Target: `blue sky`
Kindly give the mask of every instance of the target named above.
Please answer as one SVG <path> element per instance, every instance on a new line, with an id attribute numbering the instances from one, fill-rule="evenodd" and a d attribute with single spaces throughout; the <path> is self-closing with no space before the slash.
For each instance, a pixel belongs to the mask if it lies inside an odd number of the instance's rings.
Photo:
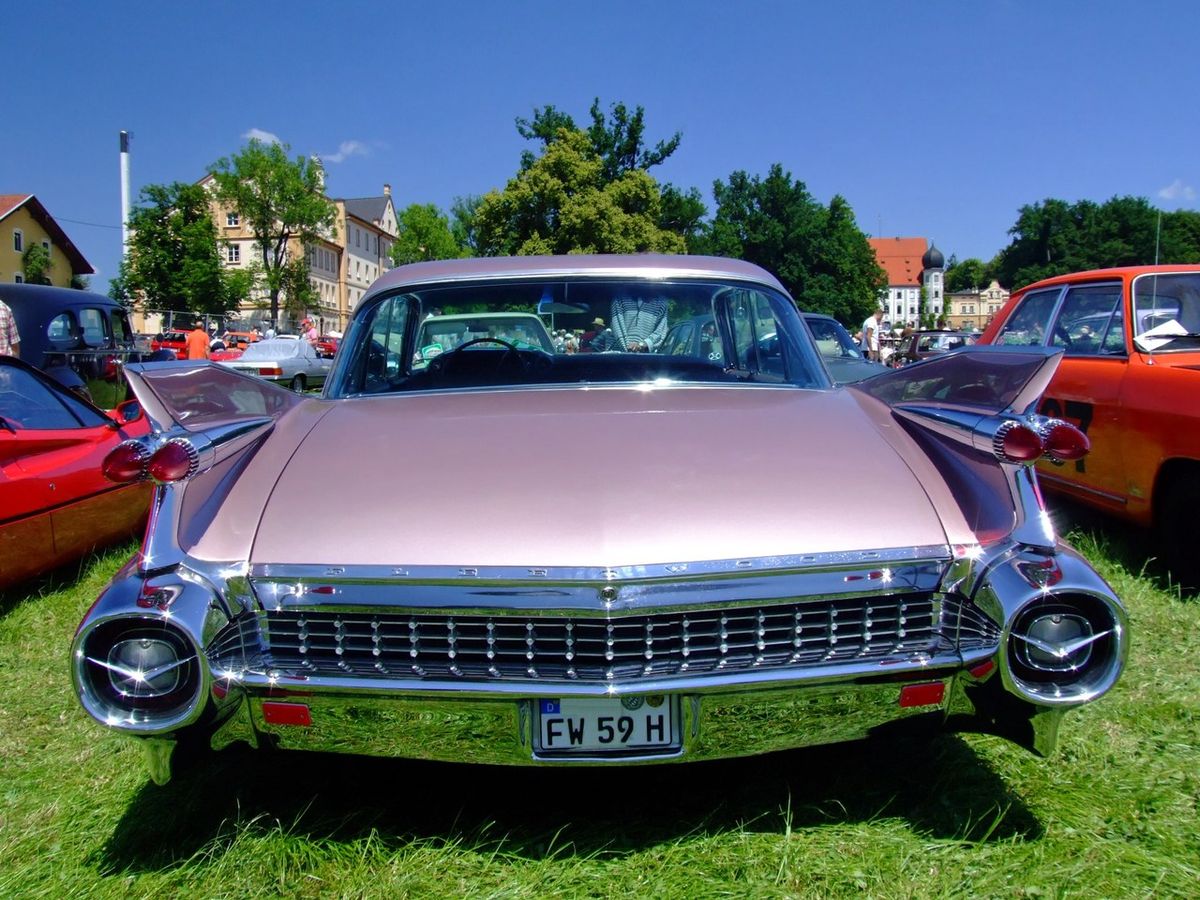
<path id="1" fill-rule="evenodd" d="M 331 196 L 376 196 L 390 182 L 397 205 L 432 202 L 447 210 L 454 197 L 501 187 L 514 172 L 523 146 L 513 120 L 549 103 L 585 121 L 592 98 L 644 106 L 650 141 L 683 132 L 680 150 L 652 174 L 683 187 L 698 187 L 711 207 L 711 184 L 738 169 L 761 175 L 777 161 L 824 203 L 837 192 L 846 197 L 867 234 L 931 237 L 946 255 L 992 257 L 1005 243 L 1020 206 L 1052 196 L 1074 201 L 1133 194 L 1168 209 L 1200 207 L 1200 63 L 1196 62 L 1200 4 L 1193 2 L 836 2 L 563 2 L 395 3 L 49 2 L 0 11 L 0 40 L 6 62 L 5 133 L 0 145 L 0 193 L 35 193 L 98 271 L 92 286 L 105 292 L 120 258 L 119 130 L 132 131 L 132 185 L 197 180 L 216 159 L 237 151 L 251 133 L 275 134 L 297 154 L 322 154 Z"/>

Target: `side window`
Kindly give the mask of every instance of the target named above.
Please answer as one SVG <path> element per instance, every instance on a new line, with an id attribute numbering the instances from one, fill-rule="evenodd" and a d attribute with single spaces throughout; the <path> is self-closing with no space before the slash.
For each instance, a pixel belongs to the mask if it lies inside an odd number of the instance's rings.
<path id="1" fill-rule="evenodd" d="M 374 310 L 364 345 L 357 348 L 357 357 L 354 364 L 354 373 L 351 377 L 352 389 L 370 392 L 391 390 L 408 371 L 404 356 L 404 341 L 410 318 L 410 303 L 407 295 L 398 295 L 382 301 Z"/>
<path id="2" fill-rule="evenodd" d="M 100 346 L 108 340 L 103 313 L 98 309 L 86 308 L 79 311 L 79 319 L 85 343 L 90 346 Z"/>
<path id="3" fill-rule="evenodd" d="M 1027 294 L 1021 301 L 1019 306 L 1007 320 L 996 339 L 996 344 L 1007 345 L 1042 345 L 1045 341 L 1045 337 L 1056 302 L 1061 293 L 1061 288 L 1052 288 Z"/>
<path id="4" fill-rule="evenodd" d="M 752 372 L 772 375 L 784 378 L 787 374 L 779 326 L 768 298 L 757 291 L 737 291 L 730 297 L 729 312 L 731 317 L 734 342 L 733 354 L 737 367 Z"/>
<path id="5" fill-rule="evenodd" d="M 69 312 L 63 312 L 51 319 L 47 327 L 47 337 L 53 342 L 69 342 L 73 340 L 75 331 L 73 318 Z"/>
<path id="6" fill-rule="evenodd" d="M 119 342 L 128 342 L 133 340 L 133 335 L 127 319 L 124 313 L 114 312 L 110 319 L 114 337 Z"/>
<path id="7" fill-rule="evenodd" d="M 1123 334 L 1119 317 L 1122 305 L 1122 287 L 1119 283 L 1110 283 L 1074 286 L 1068 290 L 1052 333 L 1052 346 L 1063 347 L 1068 355 L 1099 355 L 1103 353 L 1111 353 L 1114 342 L 1109 336 L 1116 318 L 1116 327 L 1122 334 L 1117 346 L 1123 350 Z"/>

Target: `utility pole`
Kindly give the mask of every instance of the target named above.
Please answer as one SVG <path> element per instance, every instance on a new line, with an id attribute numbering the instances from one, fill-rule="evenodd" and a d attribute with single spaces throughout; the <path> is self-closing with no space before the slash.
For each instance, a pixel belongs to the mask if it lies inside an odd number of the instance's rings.
<path id="1" fill-rule="evenodd" d="M 130 195 L 129 174 L 129 132 L 122 130 L 120 134 L 120 178 L 121 200 L 122 252 L 122 260 L 127 260 L 129 240 Z"/>

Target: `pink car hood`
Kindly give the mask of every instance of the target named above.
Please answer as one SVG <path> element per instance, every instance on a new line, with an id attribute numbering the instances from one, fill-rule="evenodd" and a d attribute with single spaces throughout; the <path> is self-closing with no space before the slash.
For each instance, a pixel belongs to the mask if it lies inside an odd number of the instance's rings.
<path id="1" fill-rule="evenodd" d="M 930 499 L 896 448 L 849 391 L 702 388 L 603 388 L 411 395 L 337 401 L 300 444 L 269 497 L 254 540 L 250 562 L 282 564 L 578 567 L 625 566 L 946 544 L 948 534 Z M 939 481 L 921 454 L 922 479 Z M 931 492 L 945 506 L 945 486 L 939 482 Z"/>

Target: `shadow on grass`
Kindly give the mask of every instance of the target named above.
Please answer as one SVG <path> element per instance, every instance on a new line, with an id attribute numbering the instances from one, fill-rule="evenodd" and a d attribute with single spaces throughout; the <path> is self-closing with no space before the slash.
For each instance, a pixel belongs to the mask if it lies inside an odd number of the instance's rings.
<path id="1" fill-rule="evenodd" d="M 111 548 L 100 550 L 29 579 L 0 590 L 0 620 L 5 617 L 24 602 L 37 600 L 51 594 L 75 589 L 91 567 L 114 552 Z"/>
<path id="2" fill-rule="evenodd" d="M 1200 600 L 1200 585 L 1182 585 L 1162 557 L 1153 530 L 1132 524 L 1077 503 L 1067 498 L 1056 495 L 1048 500 L 1058 534 L 1077 537 L 1080 533 L 1090 535 L 1110 558 L 1131 574 L 1146 578 L 1158 589 L 1185 599 Z"/>
<path id="3" fill-rule="evenodd" d="M 782 834 L 789 830 L 889 819 L 905 820 L 914 831 L 931 837 L 975 842 L 1037 839 L 1043 832 L 1040 822 L 1000 777 L 959 738 L 944 735 L 935 739 L 905 738 L 785 752 L 750 759 L 672 766 L 590 769 L 505 768 L 378 759 L 298 752 L 265 754 L 237 746 L 208 759 L 204 766 L 162 788 L 146 782 L 91 863 L 107 873 L 165 869 L 184 861 L 203 848 L 224 848 L 241 830 L 282 832 L 305 840 L 350 842 L 370 836 L 391 849 L 414 843 L 535 859 L 565 855 L 612 858 L 690 836 L 742 831 Z"/>

